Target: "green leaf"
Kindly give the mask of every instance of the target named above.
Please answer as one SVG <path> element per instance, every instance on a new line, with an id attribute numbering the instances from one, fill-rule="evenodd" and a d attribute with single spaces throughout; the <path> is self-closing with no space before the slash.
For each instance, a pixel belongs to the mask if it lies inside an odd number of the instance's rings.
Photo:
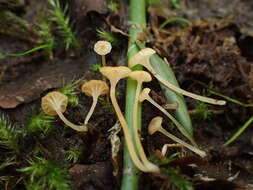
<path id="1" fill-rule="evenodd" d="M 161 87 L 165 96 L 169 101 L 176 102 L 180 105 L 178 107 L 175 111 L 175 115 L 177 119 L 189 134 L 189 135 L 193 137 L 193 131 L 192 124 L 188 111 L 186 104 L 182 95 L 176 93 L 166 87 L 162 84 L 160 84 Z M 167 63 L 161 58 L 156 54 L 155 54 L 151 56 L 150 61 L 153 68 L 156 72 L 158 74 L 172 84 L 178 87 L 179 87 L 179 85 L 174 74 L 174 73 L 168 63 Z"/>

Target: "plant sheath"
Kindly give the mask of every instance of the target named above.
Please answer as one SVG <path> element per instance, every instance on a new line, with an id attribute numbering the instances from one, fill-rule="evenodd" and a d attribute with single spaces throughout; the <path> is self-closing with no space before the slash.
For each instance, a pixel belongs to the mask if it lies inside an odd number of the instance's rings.
<path id="1" fill-rule="evenodd" d="M 145 28 L 146 24 L 146 19 L 145 0 L 130 0 L 130 13 L 129 20 L 132 24 L 129 29 L 129 33 L 130 37 L 129 36 L 128 55 L 128 60 L 132 56 L 138 52 L 138 48 L 135 43 L 137 39 L 139 33 Z M 133 163 L 127 149 L 126 145 L 124 145 L 124 169 L 122 182 L 121 187 L 122 190 L 127 190 L 129 189 L 134 190 L 138 189 L 138 170 Z M 134 141 L 133 134 L 133 112 L 135 96 L 137 84 L 135 80 L 129 79 L 127 81 L 126 100 L 125 115 L 131 134 L 133 142 Z M 139 111 L 137 119 L 138 121 L 138 128 L 141 129 L 141 107 L 139 104 Z M 140 66 L 138 66 L 133 69 L 136 70 L 140 70 L 143 68 Z"/>

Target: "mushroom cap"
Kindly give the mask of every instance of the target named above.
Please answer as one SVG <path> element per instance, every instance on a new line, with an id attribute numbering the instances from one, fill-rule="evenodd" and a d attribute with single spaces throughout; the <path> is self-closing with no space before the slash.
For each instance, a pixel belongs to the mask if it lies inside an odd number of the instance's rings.
<path id="1" fill-rule="evenodd" d="M 162 125 L 163 118 L 159 116 L 155 117 L 150 121 L 148 128 L 148 131 L 151 136 L 153 134 L 161 128 L 161 123 Z"/>
<path id="2" fill-rule="evenodd" d="M 87 82 L 82 85 L 81 89 L 84 94 L 88 96 L 93 96 L 93 94 L 99 95 L 98 96 L 107 94 L 109 92 L 109 88 L 107 84 L 105 84 L 107 83 L 101 80 L 91 80 Z"/>
<path id="3" fill-rule="evenodd" d="M 57 107 L 62 113 L 65 112 L 68 102 L 68 97 L 65 95 L 59 92 L 55 91 L 52 92 L 49 92 L 48 94 L 43 97 L 42 98 L 41 103 L 41 107 L 44 113 L 48 115 L 53 115 L 51 116 L 57 115 L 57 112 L 55 110 Z"/>
<path id="4" fill-rule="evenodd" d="M 94 51 L 98 54 L 102 56 L 103 55 L 105 55 L 111 52 L 112 47 L 110 42 L 106 41 L 97 41 L 94 46 Z"/>
<path id="5" fill-rule="evenodd" d="M 140 103 L 141 102 L 142 102 L 149 97 L 149 94 L 151 90 L 149 89 L 151 88 L 144 88 L 140 94 L 138 99 Z"/>
<path id="6" fill-rule="evenodd" d="M 148 62 L 149 64 L 149 59 L 152 55 L 156 53 L 156 51 L 151 48 L 147 48 L 140 50 L 140 51 L 130 58 L 128 63 L 130 67 L 133 67 L 138 64 L 145 66 Z"/>
<path id="7" fill-rule="evenodd" d="M 152 79 L 151 75 L 147 72 L 146 71 L 136 70 L 138 71 L 134 71 L 129 74 L 129 77 L 139 82 L 150 82 Z"/>
<path id="8" fill-rule="evenodd" d="M 129 75 L 132 71 L 128 67 L 124 66 L 114 66 L 116 67 L 109 66 L 105 66 L 100 68 L 100 73 L 110 80 L 111 81 L 116 81 L 116 82 L 121 79 L 129 76 Z"/>

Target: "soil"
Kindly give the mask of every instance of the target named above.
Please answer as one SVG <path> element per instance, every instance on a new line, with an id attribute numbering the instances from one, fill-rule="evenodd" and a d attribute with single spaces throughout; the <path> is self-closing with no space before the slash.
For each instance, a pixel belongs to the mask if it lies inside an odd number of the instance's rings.
<path id="1" fill-rule="evenodd" d="M 253 41 L 252 14 L 253 3 L 249 1 L 230 0 L 226 1 L 185 1 L 180 1 L 180 8 L 173 7 L 169 0 L 148 7 L 148 28 L 139 36 L 139 40 L 145 40 L 148 46 L 154 48 L 160 56 L 167 58 L 182 88 L 188 91 L 217 98 L 208 91 L 209 89 L 247 104 L 253 104 Z M 113 51 L 107 58 L 107 65 L 125 65 L 127 48 L 127 14 L 128 5 L 122 2 L 116 11 L 109 10 L 104 0 L 69 1 L 61 1 L 63 7 L 68 4 L 70 17 L 74 22 L 75 32 L 81 48 L 71 48 L 67 50 L 60 44 L 53 51 L 53 57 L 46 56 L 42 49 L 27 55 L 0 59 L 0 116 L 6 115 L 16 127 L 25 128 L 29 117 L 35 112 L 39 112 L 41 98 L 50 91 L 56 90 L 73 80 L 80 79 L 84 81 L 92 79 L 102 79 L 101 75 L 92 69 L 93 65 L 100 62 L 100 57 L 93 52 L 93 45 L 99 39 L 95 29 L 102 29 L 113 32 L 121 42 L 119 46 L 113 47 Z M 17 157 L 18 163 L 7 168 L 0 168 L 0 176 L 10 176 L 9 181 L 0 183 L 0 189 L 25 189 L 25 181 L 19 178 L 23 175 L 15 170 L 28 165 L 27 160 L 33 153 L 35 146 L 40 145 L 42 156 L 59 164 L 68 170 L 70 175 L 73 189 L 120 189 L 120 182 L 122 175 L 122 145 L 117 155 L 116 166 L 111 154 L 110 129 L 116 123 L 117 119 L 111 106 L 105 103 L 106 97 L 99 102 L 91 119 L 89 132 L 78 132 L 64 126 L 58 118 L 54 124 L 55 128 L 42 138 L 30 135 L 21 140 L 20 148 L 24 151 Z M 161 165 L 162 168 L 173 167 L 178 169 L 193 183 L 195 190 L 224 189 L 253 189 L 253 141 L 252 130 L 250 125 L 235 142 L 226 147 L 222 146 L 253 114 L 253 108 L 229 102 L 224 106 L 207 105 L 211 112 L 211 116 L 203 119 L 200 115 L 196 114 L 197 104 L 195 100 L 185 97 L 187 105 L 192 117 L 194 136 L 199 147 L 207 152 L 208 156 L 202 159 L 186 150 L 171 162 Z M 5 0 L 0 0 L 0 13 L 8 16 L 0 16 L 0 56 L 9 53 L 20 53 L 32 48 L 41 44 L 37 26 L 42 10 L 50 8 L 46 1 L 18 0 L 9 1 Z M 148 124 L 152 118 L 158 115 L 163 116 L 146 101 L 143 105 L 142 134 L 145 151 L 158 160 L 162 158 L 160 151 L 163 144 L 174 143 L 161 134 L 148 135 L 147 128 Z M 81 123 L 84 119 L 92 102 L 92 98 L 82 95 L 79 86 L 76 90 L 79 98 L 79 105 L 75 107 L 68 106 L 66 117 L 74 123 Z M 140 189 L 173 189 L 167 186 L 171 178 L 149 174 L 140 174 Z M 154 80 L 147 86 L 153 89 L 152 97 L 160 104 L 164 104 L 168 102 L 163 95 L 158 82 Z M 170 23 L 163 28 L 158 27 L 169 17 L 182 17 L 192 22 L 188 27 L 179 22 Z M 67 153 L 72 147 L 81 152 L 80 159 L 75 164 L 66 160 Z M 118 100 L 123 111 L 124 110 L 125 90 L 125 81 L 118 86 Z M 183 139 L 184 138 L 176 129 L 171 127 L 171 122 L 165 118 L 163 125 L 166 129 Z M 7 159 L 4 155 L 5 150 L 1 148 L 1 162 Z M 171 148 L 167 156 L 181 149 Z M 112 172 L 119 168 L 118 174 Z M 16 17 L 10 17 L 8 13 L 12 14 Z"/>

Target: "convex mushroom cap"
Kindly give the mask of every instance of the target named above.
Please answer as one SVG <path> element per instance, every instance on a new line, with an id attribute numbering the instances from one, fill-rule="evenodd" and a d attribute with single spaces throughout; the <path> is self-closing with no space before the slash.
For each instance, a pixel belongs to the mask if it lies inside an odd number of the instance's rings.
<path id="1" fill-rule="evenodd" d="M 65 95 L 59 92 L 55 91 L 49 93 L 43 97 L 42 96 L 41 104 L 42 110 L 48 115 L 53 115 L 51 116 L 57 115 L 57 112 L 55 110 L 57 107 L 62 113 L 66 111 L 66 109 L 68 102 L 68 97 Z"/>
<path id="2" fill-rule="evenodd" d="M 111 52 L 112 47 L 110 42 L 106 41 L 101 41 L 103 40 L 96 42 L 94 46 L 94 51 L 98 54 L 102 56 L 107 54 Z"/>
<path id="3" fill-rule="evenodd" d="M 118 66 L 114 67 L 110 66 L 103 66 L 105 67 L 101 67 L 100 70 L 101 74 L 108 78 L 111 81 L 113 81 L 117 83 L 120 79 L 127 77 L 128 77 L 131 72 L 131 69 L 127 68 L 129 67 L 123 66 Z"/>
<path id="4" fill-rule="evenodd" d="M 142 83 L 143 82 L 150 82 L 152 79 L 151 75 L 147 72 L 146 71 L 138 70 L 136 71 L 134 71 L 129 74 L 129 77 L 137 81 Z"/>
<path id="5" fill-rule="evenodd" d="M 93 100 L 92 106 L 91 107 L 85 119 L 84 124 L 86 126 L 91 116 L 94 111 L 99 96 L 107 94 L 109 92 L 109 88 L 105 81 L 99 80 L 91 80 L 83 84 L 81 88 L 83 93 L 84 93 L 88 96 L 92 96 Z"/>
<path id="6" fill-rule="evenodd" d="M 154 50 L 150 48 L 145 48 L 141 50 L 129 59 L 129 63 L 128 63 L 130 67 L 133 67 L 138 64 L 142 65 L 146 67 L 149 67 L 149 60 L 152 55 L 156 53 L 155 50 Z"/>
<path id="7" fill-rule="evenodd" d="M 159 116 L 158 116 L 154 118 L 150 121 L 148 128 L 148 131 L 150 135 L 152 135 L 160 129 L 163 121 L 163 118 Z"/>
<path id="8" fill-rule="evenodd" d="M 105 95 L 109 92 L 109 88 L 107 84 L 105 84 L 107 83 L 101 80 L 91 80 L 87 82 L 82 85 L 81 89 L 84 94 L 85 92 L 85 95 L 89 96 L 93 96 L 94 94 L 98 94 L 99 96 L 101 95 Z"/>

